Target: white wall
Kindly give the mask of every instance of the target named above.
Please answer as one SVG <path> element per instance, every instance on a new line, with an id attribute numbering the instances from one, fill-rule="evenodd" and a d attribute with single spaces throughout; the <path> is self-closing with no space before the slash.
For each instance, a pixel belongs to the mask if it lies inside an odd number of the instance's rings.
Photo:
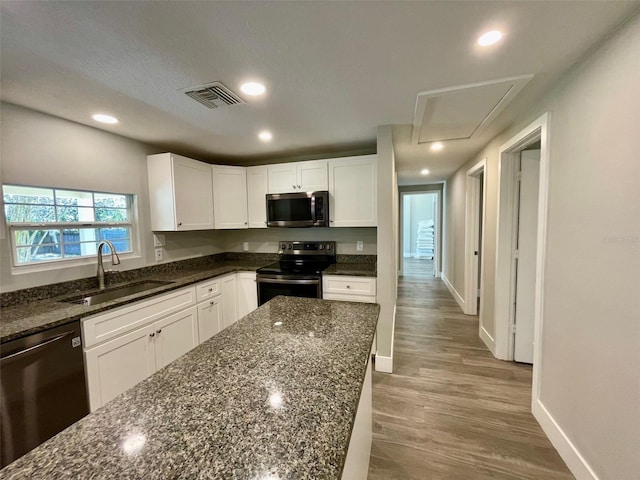
<path id="1" fill-rule="evenodd" d="M 327 240 L 336 242 L 336 253 L 341 254 L 355 254 L 376 255 L 377 251 L 377 242 L 376 227 L 371 228 L 280 228 L 257 229 L 243 230 L 230 230 L 225 232 L 225 243 L 227 251 L 239 252 L 243 251 L 243 242 L 248 242 L 249 251 L 263 253 L 277 253 L 279 240 L 320 241 Z M 363 251 L 356 251 L 356 243 L 359 239 L 364 242 Z"/>
<path id="2" fill-rule="evenodd" d="M 137 196 L 140 242 L 139 255 L 134 257 L 123 256 L 121 265 L 114 269 L 126 270 L 154 264 L 153 241 L 150 227 L 146 162 L 146 154 L 159 152 L 154 147 L 100 130 L 2 102 L 0 109 L 2 128 L 0 142 L 2 153 L 1 178 L 4 183 L 91 190 L 133 194 Z M 3 238 L 0 242 L 1 263 L 0 268 L 0 291 L 8 291 L 91 276 L 95 274 L 95 264 L 73 267 L 59 268 L 33 273 L 16 274 L 11 272 L 10 247 L 7 240 Z M 181 232 L 167 234 L 164 261 L 169 261 L 217 253 L 224 250 L 224 237 L 216 232 Z"/>
<path id="3" fill-rule="evenodd" d="M 464 176 L 467 169 L 482 158 L 487 157 L 487 196 L 484 281 L 486 297 L 483 312 L 487 330 L 493 333 L 493 298 L 494 294 L 498 165 L 498 148 L 542 113 L 550 111 L 549 180 L 549 204 L 545 271 L 540 402 L 568 439 L 560 450 L 578 478 L 621 479 L 637 478 L 640 470 L 640 302 L 639 290 L 640 254 L 640 129 L 638 119 L 640 108 L 640 15 L 633 19 L 565 77 L 531 112 L 472 159 L 450 179 L 447 188 L 447 252 L 446 273 L 457 289 L 463 290 L 464 275 L 458 267 L 464 261 L 464 250 L 458 239 L 464 238 Z"/>
<path id="4" fill-rule="evenodd" d="M 391 371 L 392 365 L 394 320 L 397 291 L 398 253 L 398 195 L 395 164 L 395 156 L 393 146 L 393 132 L 391 126 L 379 126 L 377 133 L 378 177 L 378 218 L 377 241 L 377 300 L 381 307 L 377 331 L 377 349 L 376 366 L 377 370 Z"/>

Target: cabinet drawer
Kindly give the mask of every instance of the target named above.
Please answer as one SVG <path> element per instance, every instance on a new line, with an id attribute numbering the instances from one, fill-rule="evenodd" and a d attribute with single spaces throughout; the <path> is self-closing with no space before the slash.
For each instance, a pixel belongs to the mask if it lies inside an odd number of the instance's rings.
<path id="1" fill-rule="evenodd" d="M 376 279 L 368 277 L 338 276 L 323 276 L 323 293 L 328 293 L 373 296 L 375 297 L 376 293 Z"/>
<path id="2" fill-rule="evenodd" d="M 221 294 L 221 284 L 218 277 L 217 279 L 210 280 L 200 283 L 196 285 L 196 294 L 197 302 L 199 302 L 212 298 Z"/>
<path id="3" fill-rule="evenodd" d="M 83 319 L 82 324 L 83 339 L 85 348 L 95 345 L 143 326 L 178 311 L 183 310 L 195 304 L 195 286 L 162 295 L 157 296 L 101 314 Z"/>
<path id="4" fill-rule="evenodd" d="M 346 301 L 351 302 L 372 303 L 376 303 L 376 296 L 366 295 L 340 294 L 341 293 L 323 293 L 323 299 L 328 300 Z"/>

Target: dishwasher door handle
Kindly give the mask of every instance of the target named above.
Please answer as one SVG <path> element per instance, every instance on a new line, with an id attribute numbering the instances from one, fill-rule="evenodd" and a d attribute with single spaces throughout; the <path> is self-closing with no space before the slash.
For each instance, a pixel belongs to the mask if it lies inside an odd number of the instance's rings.
<path id="1" fill-rule="evenodd" d="M 14 361 L 25 356 L 36 353 L 36 352 L 45 347 L 61 340 L 75 333 L 74 331 L 68 331 L 54 336 L 47 339 L 38 344 L 8 355 L 4 357 L 0 358 L 0 366 Z"/>

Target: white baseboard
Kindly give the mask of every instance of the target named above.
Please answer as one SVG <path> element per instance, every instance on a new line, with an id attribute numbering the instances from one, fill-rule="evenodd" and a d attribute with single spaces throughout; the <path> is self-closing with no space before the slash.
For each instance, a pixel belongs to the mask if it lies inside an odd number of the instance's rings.
<path id="1" fill-rule="evenodd" d="M 562 429 L 539 399 L 535 399 L 532 404 L 532 413 L 555 448 L 573 475 L 579 480 L 599 480 L 599 478 L 586 461 Z"/>
<path id="2" fill-rule="evenodd" d="M 445 272 L 442 272 L 441 277 L 443 281 L 454 298 L 462 310 L 465 311 L 465 307 L 464 300 L 462 297 L 453 286 L 448 279 L 444 273 Z"/>
<path id="3" fill-rule="evenodd" d="M 395 303 L 393 308 L 392 323 L 391 348 L 390 356 L 382 356 L 376 353 L 375 358 L 375 371 L 379 372 L 388 373 L 393 373 L 393 350 L 395 330 L 396 304 Z"/>
<path id="4" fill-rule="evenodd" d="M 376 354 L 375 359 L 375 371 L 379 372 L 388 373 L 392 373 L 393 367 L 393 356 L 387 357 Z"/>
<path id="5" fill-rule="evenodd" d="M 495 357 L 495 341 L 493 337 L 489 334 L 483 326 L 480 326 L 479 331 L 479 336 L 484 343 L 490 351 Z"/>

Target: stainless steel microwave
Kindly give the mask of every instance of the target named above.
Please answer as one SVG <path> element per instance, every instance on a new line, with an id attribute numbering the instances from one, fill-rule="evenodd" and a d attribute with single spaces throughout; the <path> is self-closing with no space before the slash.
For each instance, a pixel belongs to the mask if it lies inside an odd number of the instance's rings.
<path id="1" fill-rule="evenodd" d="M 270 227 L 329 227 L 329 195 L 328 191 L 317 191 L 315 192 L 305 192 L 274 194 L 267 194 L 266 198 L 267 218 L 267 225 Z"/>

